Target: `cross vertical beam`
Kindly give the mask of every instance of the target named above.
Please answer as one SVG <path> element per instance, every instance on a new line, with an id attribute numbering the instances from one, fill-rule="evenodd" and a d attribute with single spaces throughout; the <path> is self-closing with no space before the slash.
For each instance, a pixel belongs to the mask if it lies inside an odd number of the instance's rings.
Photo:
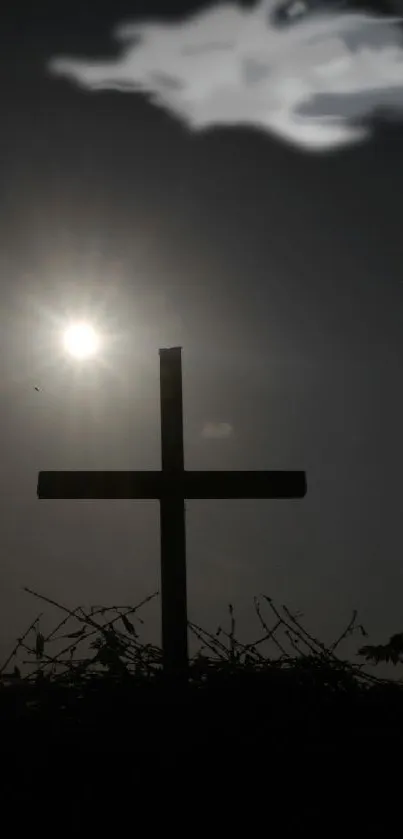
<path id="1" fill-rule="evenodd" d="M 183 494 L 163 495 L 160 499 L 161 599 L 162 613 L 162 640 L 164 673 L 169 678 L 176 679 L 187 678 L 188 660 L 187 582 L 186 575 L 186 548 L 185 503 Z M 183 416 L 181 348 L 159 349 L 160 362 L 161 448 L 163 473 L 172 478 L 172 484 L 181 483 L 184 470 Z"/>

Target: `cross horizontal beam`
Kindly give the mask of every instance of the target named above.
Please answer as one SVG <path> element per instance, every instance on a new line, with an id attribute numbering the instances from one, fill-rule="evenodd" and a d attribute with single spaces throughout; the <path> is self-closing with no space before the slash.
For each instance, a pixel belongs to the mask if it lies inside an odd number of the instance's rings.
<path id="1" fill-rule="evenodd" d="M 218 499 L 301 498 L 305 496 L 307 491 L 306 473 L 302 471 L 181 471 L 176 472 L 134 471 L 40 471 L 38 479 L 37 496 L 41 499 L 140 499 L 149 500 L 174 498 L 191 499 Z"/>

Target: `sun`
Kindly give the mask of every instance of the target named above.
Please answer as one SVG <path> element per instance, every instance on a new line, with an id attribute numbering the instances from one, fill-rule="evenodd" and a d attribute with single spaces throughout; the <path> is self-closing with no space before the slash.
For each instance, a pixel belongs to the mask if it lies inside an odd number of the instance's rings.
<path id="1" fill-rule="evenodd" d="M 78 359 L 86 359 L 95 355 L 99 347 L 99 338 L 93 327 L 87 323 L 74 323 L 67 328 L 64 334 L 64 347 L 70 355 Z"/>

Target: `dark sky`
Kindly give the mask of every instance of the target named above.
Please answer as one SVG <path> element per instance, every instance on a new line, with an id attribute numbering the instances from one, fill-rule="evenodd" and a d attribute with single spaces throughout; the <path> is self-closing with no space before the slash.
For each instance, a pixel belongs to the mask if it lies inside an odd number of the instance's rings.
<path id="1" fill-rule="evenodd" d="M 250 639 L 259 633 L 251 601 L 262 592 L 305 613 L 308 626 L 327 640 L 342 628 L 355 607 L 374 639 L 401 630 L 403 582 L 402 491 L 403 233 L 401 213 L 403 120 L 380 125 L 366 142 L 321 154 L 309 153 L 250 126 L 224 126 L 197 134 L 137 93 L 91 92 L 47 73 L 46 63 L 58 54 L 97 58 L 117 55 L 110 29 L 124 19 L 158 16 L 158 4 L 120 1 L 94 3 L 39 1 L 28 8 L 16 0 L 1 27 L 2 124 L 0 137 L 1 385 L 1 516 L 0 658 L 40 607 L 21 589 L 24 585 L 69 604 L 134 603 L 159 587 L 159 505 L 149 502 L 39 502 L 35 494 L 39 469 L 160 469 L 159 347 L 183 346 L 185 458 L 188 469 L 307 469 L 308 493 L 304 501 L 190 502 L 187 509 L 189 618 L 213 630 L 225 617 L 226 604 L 232 600 L 239 615 L 239 635 Z M 81 366 L 60 354 L 61 329 L 67 317 L 94 319 L 108 337 L 103 357 Z M 158 606 L 145 611 L 146 637 L 159 640 Z M 208 437 L 208 428 L 224 423 L 231 434 Z M 184 2 L 173 10 L 179 16 L 192 7 Z"/>

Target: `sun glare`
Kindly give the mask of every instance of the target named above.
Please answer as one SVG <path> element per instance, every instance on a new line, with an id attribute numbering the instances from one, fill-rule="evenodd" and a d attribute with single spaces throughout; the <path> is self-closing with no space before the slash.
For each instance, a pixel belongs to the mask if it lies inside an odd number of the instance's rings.
<path id="1" fill-rule="evenodd" d="M 84 359 L 95 355 L 99 345 L 99 340 L 95 331 L 91 325 L 84 323 L 77 323 L 68 327 L 64 336 L 64 344 L 65 348 L 70 355 L 78 359 Z"/>

